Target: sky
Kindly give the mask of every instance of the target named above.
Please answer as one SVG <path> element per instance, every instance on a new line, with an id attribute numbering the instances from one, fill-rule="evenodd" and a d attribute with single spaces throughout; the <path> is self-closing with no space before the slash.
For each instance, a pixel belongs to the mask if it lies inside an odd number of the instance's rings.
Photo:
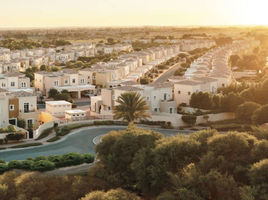
<path id="1" fill-rule="evenodd" d="M 79 27 L 84 26 L 149 26 L 189 26 L 230 25 L 268 25 L 268 1 L 264 0 L 172 0 L 0 0 L 0 28 L 35 27 L 64 27 L 75 26 Z"/>

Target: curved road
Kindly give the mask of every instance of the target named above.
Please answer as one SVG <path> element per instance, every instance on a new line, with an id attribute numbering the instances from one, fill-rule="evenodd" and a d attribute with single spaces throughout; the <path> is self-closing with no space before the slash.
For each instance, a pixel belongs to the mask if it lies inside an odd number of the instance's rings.
<path id="1" fill-rule="evenodd" d="M 91 127 L 80 129 L 71 133 L 61 140 L 50 144 L 35 147 L 31 147 L 19 149 L 9 149 L 0 151 L 0 159 L 3 159 L 8 162 L 11 160 L 24 160 L 30 157 L 33 158 L 41 155 L 48 156 L 68 153 L 71 152 L 75 152 L 84 154 L 85 153 L 90 153 L 95 154 L 95 145 L 92 140 L 98 136 L 106 134 L 112 130 L 118 131 L 119 130 L 123 130 L 127 127 L 121 126 L 108 126 L 106 127 Z M 179 133 L 187 133 L 187 131 L 172 130 L 160 129 L 154 129 L 150 128 L 150 129 L 158 131 L 166 137 L 178 134 Z"/>
<path id="2" fill-rule="evenodd" d="M 156 80 L 153 82 L 164 82 L 169 78 L 174 75 L 174 72 L 178 69 L 179 69 L 181 64 L 180 62 L 174 65 L 168 70 L 164 73 Z"/>

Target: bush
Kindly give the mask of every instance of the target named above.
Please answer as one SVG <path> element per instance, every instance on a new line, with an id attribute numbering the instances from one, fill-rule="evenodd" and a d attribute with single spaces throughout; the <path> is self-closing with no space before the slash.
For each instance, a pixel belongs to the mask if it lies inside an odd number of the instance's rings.
<path id="1" fill-rule="evenodd" d="M 0 163 L 6 163 L 5 160 L 1 159 L 0 158 Z"/>
<path id="2" fill-rule="evenodd" d="M 34 140 L 40 140 L 46 137 L 50 134 L 51 134 L 54 128 L 52 127 L 50 128 L 48 128 L 43 131 L 40 136 L 36 139 Z"/>
<path id="3" fill-rule="evenodd" d="M 113 125 L 114 123 L 114 121 L 94 121 L 94 124 L 97 125 Z"/>
<path id="4" fill-rule="evenodd" d="M 59 140 L 61 138 L 58 136 L 54 136 L 56 137 L 53 137 L 46 141 L 47 142 L 53 142 Z"/>
<path id="5" fill-rule="evenodd" d="M 94 161 L 94 155 L 92 154 L 87 153 L 85 154 L 84 155 L 84 162 L 89 163 L 93 163 Z"/>
<path id="6" fill-rule="evenodd" d="M 24 119 L 20 119 L 20 117 L 17 121 L 17 126 L 24 129 L 26 126 L 26 121 Z"/>
<path id="7" fill-rule="evenodd" d="M 21 162 L 16 160 L 13 160 L 8 163 L 8 167 L 11 169 L 20 169 L 21 167 Z"/>
<path id="8" fill-rule="evenodd" d="M 44 172 L 42 171 L 47 171 L 55 169 L 55 164 L 52 162 L 45 160 L 42 160 L 38 161 L 34 163 L 30 166 L 30 169 L 34 171 L 39 171 Z"/>
<path id="9" fill-rule="evenodd" d="M 54 123 L 54 127 L 55 129 L 58 125 L 58 123 Z"/>
<path id="10" fill-rule="evenodd" d="M 67 135 L 70 131 L 70 128 L 66 126 L 64 126 L 61 130 L 57 136 L 63 136 Z"/>
<path id="11" fill-rule="evenodd" d="M 53 98 L 59 93 L 58 90 L 57 90 L 53 88 L 51 88 L 48 93 L 49 97 L 48 95 L 49 98 Z"/>
<path id="12" fill-rule="evenodd" d="M 16 130 L 14 126 L 12 125 L 10 125 L 5 128 L 0 128 L 0 133 L 7 133 L 16 132 Z"/>
<path id="13" fill-rule="evenodd" d="M 9 139 L 8 138 L 4 138 L 5 145 L 6 144 L 7 144 Z"/>
<path id="14" fill-rule="evenodd" d="M 12 140 L 19 141 L 23 139 L 25 135 L 23 132 L 19 132 L 18 133 L 14 133 L 8 134 L 6 137 L 9 139 L 7 140 Z"/>
<path id="15" fill-rule="evenodd" d="M 84 163 L 84 156 L 78 153 L 71 153 L 73 152 L 66 154 L 63 155 L 63 161 L 65 166 L 78 165 Z"/>
<path id="16" fill-rule="evenodd" d="M 233 123 L 229 123 L 231 124 L 223 124 L 213 125 L 210 127 L 219 131 L 226 131 L 240 129 L 242 128 L 242 125 Z"/>
<path id="17" fill-rule="evenodd" d="M 43 160 L 47 160 L 47 157 L 43 156 L 39 156 L 35 158 L 34 159 L 35 163 L 37 161 Z"/>
<path id="18" fill-rule="evenodd" d="M 60 167 L 64 166 L 63 157 L 64 156 L 58 155 L 53 155 L 55 156 L 50 156 L 46 159 L 49 161 L 54 163 L 56 167 Z"/>
<path id="19" fill-rule="evenodd" d="M 76 104 L 72 104 L 72 108 L 76 108 L 78 106 Z"/>
<path id="20" fill-rule="evenodd" d="M 1 163 L 0 164 L 0 173 L 3 173 L 9 170 L 9 168 L 7 164 Z"/>
<path id="21" fill-rule="evenodd" d="M 0 144 L 3 144 L 4 143 L 4 139 L 0 139 Z"/>
<path id="22" fill-rule="evenodd" d="M 11 148 L 24 148 L 28 147 L 37 146 L 44 145 L 41 143 L 30 143 L 26 144 L 18 145 L 10 147 Z"/>
<path id="23" fill-rule="evenodd" d="M 34 161 L 30 160 L 23 160 L 25 161 L 21 161 L 21 169 L 30 169 L 32 164 L 34 164 Z"/>
<path id="24" fill-rule="evenodd" d="M 182 118 L 183 121 L 188 124 L 193 125 L 197 122 L 196 121 L 197 117 L 194 115 L 183 115 Z"/>

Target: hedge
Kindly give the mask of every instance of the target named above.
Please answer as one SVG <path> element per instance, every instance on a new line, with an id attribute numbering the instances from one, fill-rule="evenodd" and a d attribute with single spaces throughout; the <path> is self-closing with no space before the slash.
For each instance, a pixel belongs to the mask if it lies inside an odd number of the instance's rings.
<path id="1" fill-rule="evenodd" d="M 56 137 L 53 137 L 46 141 L 47 142 L 53 142 L 59 140 L 61 138 L 58 136 L 54 136 Z"/>
<path id="2" fill-rule="evenodd" d="M 21 167 L 21 162 L 16 160 L 13 160 L 9 162 L 8 165 L 9 169 L 20 169 Z"/>
<path id="3" fill-rule="evenodd" d="M 41 143 L 27 143 L 29 144 L 25 144 L 13 146 L 9 147 L 11 148 L 24 148 L 34 146 L 39 146 L 44 144 Z"/>
<path id="4" fill-rule="evenodd" d="M 30 169 L 32 164 L 34 164 L 34 161 L 30 160 L 23 160 L 25 161 L 21 161 L 21 169 Z"/>
<path id="5" fill-rule="evenodd" d="M 47 171 L 55 169 L 55 164 L 52 162 L 45 160 L 39 160 L 41 161 L 34 162 L 30 167 L 31 170 L 34 171 Z"/>
<path id="6" fill-rule="evenodd" d="M 240 129 L 242 128 L 242 125 L 233 123 L 229 124 L 223 124 L 213 125 L 210 127 L 219 131 L 226 131 Z"/>
<path id="7" fill-rule="evenodd" d="M 9 170 L 9 169 L 8 165 L 4 163 L 0 163 L 0 173 L 4 173 L 4 172 Z"/>
<path id="8" fill-rule="evenodd" d="M 16 132 L 18 133 L 14 133 L 8 134 L 6 137 L 9 139 L 7 140 L 12 140 L 15 141 L 13 140 L 19 141 L 23 139 L 25 135 L 25 133 L 21 132 Z"/>
<path id="9" fill-rule="evenodd" d="M 67 135 L 70 131 L 70 128 L 66 126 L 64 126 L 58 134 L 57 132 L 57 136 L 63 136 Z"/>
<path id="10" fill-rule="evenodd" d="M 37 156 L 39 157 L 35 157 L 34 159 L 35 163 L 37 161 L 43 160 L 47 160 L 47 157 L 43 156 Z"/>
<path id="11" fill-rule="evenodd" d="M 114 121 L 94 121 L 94 125 L 114 125 Z"/>
<path id="12" fill-rule="evenodd" d="M 53 156 L 49 156 L 47 160 L 54 163 L 56 167 L 60 167 L 64 166 L 63 157 L 62 155 L 55 155 Z"/>
<path id="13" fill-rule="evenodd" d="M 64 166 L 79 165 L 83 163 L 84 163 L 84 156 L 78 153 L 66 153 L 68 154 L 64 154 L 63 157 Z"/>
<path id="14" fill-rule="evenodd" d="M 87 163 L 93 163 L 94 161 L 94 155 L 92 154 L 87 153 L 85 154 L 84 155 L 84 162 Z"/>

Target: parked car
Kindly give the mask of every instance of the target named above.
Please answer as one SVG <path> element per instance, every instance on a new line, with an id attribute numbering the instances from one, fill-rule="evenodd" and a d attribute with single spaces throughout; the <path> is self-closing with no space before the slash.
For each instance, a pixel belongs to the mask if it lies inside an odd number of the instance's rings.
<path id="1" fill-rule="evenodd" d="M 83 96 L 88 97 L 95 96 L 95 94 L 91 92 L 86 92 L 88 93 L 82 93 Z"/>

